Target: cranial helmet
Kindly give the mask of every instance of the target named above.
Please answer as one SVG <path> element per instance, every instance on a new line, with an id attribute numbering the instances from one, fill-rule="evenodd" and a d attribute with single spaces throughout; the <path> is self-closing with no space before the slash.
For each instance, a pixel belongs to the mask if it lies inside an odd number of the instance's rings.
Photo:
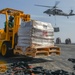
<path id="1" fill-rule="evenodd" d="M 10 15 L 9 20 L 13 20 L 14 18 L 15 17 L 11 16 Z"/>

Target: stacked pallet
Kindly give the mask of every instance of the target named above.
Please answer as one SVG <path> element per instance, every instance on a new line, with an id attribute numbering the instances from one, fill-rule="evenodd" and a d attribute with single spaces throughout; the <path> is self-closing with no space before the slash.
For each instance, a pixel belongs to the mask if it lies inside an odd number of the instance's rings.
<path id="1" fill-rule="evenodd" d="M 17 47 L 20 47 L 23 52 L 25 55 L 30 54 L 28 55 L 33 54 L 31 55 L 35 56 L 37 52 L 38 55 L 39 53 L 43 53 L 47 55 L 49 55 L 49 51 L 50 47 L 53 47 L 54 45 L 54 30 L 51 24 L 49 23 L 38 21 L 31 20 L 30 22 L 22 22 L 18 32 L 18 42 Z"/>

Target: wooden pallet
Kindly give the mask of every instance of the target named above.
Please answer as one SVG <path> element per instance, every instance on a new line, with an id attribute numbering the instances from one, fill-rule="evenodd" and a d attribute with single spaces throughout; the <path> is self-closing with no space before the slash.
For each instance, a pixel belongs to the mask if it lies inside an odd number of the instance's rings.
<path id="1" fill-rule="evenodd" d="M 49 48 L 50 50 L 49 49 L 49 54 L 56 53 L 58 55 L 60 55 L 60 48 L 56 46 L 51 47 Z"/>
<path id="2" fill-rule="evenodd" d="M 17 47 L 14 51 L 14 54 L 20 54 L 28 56 L 35 57 L 40 55 L 43 56 L 41 55 L 48 56 L 52 54 L 53 53 L 57 53 L 55 54 L 60 55 L 60 48 L 58 47 L 53 46 L 55 47 L 48 47 L 42 48 L 44 47 L 38 48 L 32 48 L 30 47 L 26 48 L 25 52 L 23 52 L 21 47 Z"/>

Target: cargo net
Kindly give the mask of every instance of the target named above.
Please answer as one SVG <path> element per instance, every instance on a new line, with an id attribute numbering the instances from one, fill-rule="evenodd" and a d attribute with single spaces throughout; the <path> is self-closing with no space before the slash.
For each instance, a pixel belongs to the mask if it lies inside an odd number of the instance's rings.
<path id="1" fill-rule="evenodd" d="M 73 69 L 75 70 L 75 59 L 74 58 L 70 58 L 67 60 L 73 63 L 74 63 Z"/>
<path id="2" fill-rule="evenodd" d="M 33 67 L 27 63 L 22 61 L 20 62 L 15 62 L 10 65 L 5 73 L 0 73 L 0 75 L 75 75 L 75 73 L 74 72 L 70 72 L 60 69 L 62 70 L 56 70 L 54 71 L 45 69 L 41 66 Z"/>
<path id="3" fill-rule="evenodd" d="M 54 41 L 53 32 L 48 31 L 46 30 L 42 30 L 34 28 L 33 29 L 32 33 L 32 37 L 31 40 L 32 38 L 32 43 L 35 44 L 37 44 L 38 47 L 38 45 L 41 46 L 45 46 L 43 47 L 54 45 Z"/>
<path id="4" fill-rule="evenodd" d="M 25 48 L 30 46 L 31 47 L 32 45 L 39 46 L 37 45 L 45 47 L 50 46 L 54 46 L 54 34 L 53 30 L 40 29 L 33 26 L 32 28 L 32 25 L 28 24 L 30 25 L 25 24 L 25 26 L 23 25 L 24 26 L 21 25 L 18 32 L 18 46 L 24 46 Z"/>

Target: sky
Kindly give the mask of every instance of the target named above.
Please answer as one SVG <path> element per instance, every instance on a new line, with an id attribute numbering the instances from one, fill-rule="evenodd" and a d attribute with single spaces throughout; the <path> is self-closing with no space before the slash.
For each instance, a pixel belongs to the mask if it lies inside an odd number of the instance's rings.
<path id="1" fill-rule="evenodd" d="M 46 22 L 47 22 L 51 23 L 53 27 L 59 27 L 60 28 L 60 32 L 54 33 L 55 40 L 57 37 L 60 37 L 62 42 L 66 42 L 65 41 L 66 38 L 70 38 L 73 44 L 74 42 L 75 44 L 75 33 L 74 35 L 75 31 L 75 16 L 72 16 L 68 18 L 63 16 L 56 16 L 56 20 L 55 21 L 55 16 L 50 16 L 50 17 L 46 14 L 43 13 L 44 11 L 48 9 L 49 8 L 39 7 L 35 6 L 35 4 L 44 5 L 53 6 L 54 5 L 56 1 L 57 1 L 61 2 L 58 4 L 58 8 L 63 10 L 63 12 L 68 13 L 69 13 L 72 8 L 74 11 L 73 13 L 75 13 L 75 0 L 4 0 L 0 0 L 0 10 L 4 8 L 12 8 L 24 11 L 25 14 L 30 14 L 32 19 L 41 21 Z M 4 15 L 0 15 L 0 28 L 3 28 L 5 19 L 4 20 L 5 16 Z M 56 22 L 56 26 L 55 24 Z"/>

